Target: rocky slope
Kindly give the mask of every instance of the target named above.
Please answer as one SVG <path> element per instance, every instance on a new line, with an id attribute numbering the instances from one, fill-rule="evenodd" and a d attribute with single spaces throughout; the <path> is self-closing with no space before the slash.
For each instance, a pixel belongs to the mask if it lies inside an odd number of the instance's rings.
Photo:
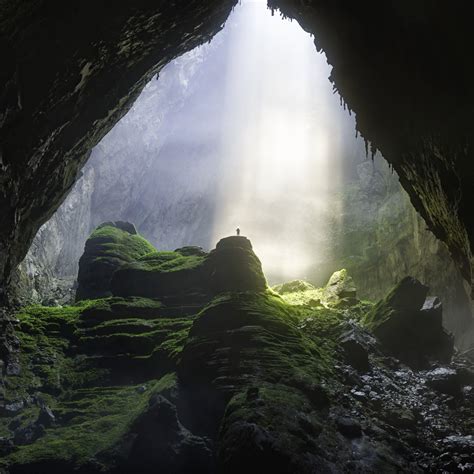
<path id="1" fill-rule="evenodd" d="M 429 362 L 422 368 L 411 368 L 395 358 L 383 339 L 377 340 L 369 330 L 394 317 L 394 328 L 408 301 L 425 302 L 426 288 L 410 278 L 377 306 L 357 300 L 356 291 L 346 272 L 338 272 L 327 287 L 319 290 L 301 282 L 281 286 L 282 296 L 266 287 L 264 275 L 249 241 L 241 236 L 222 240 L 210 254 L 191 248 L 162 253 L 156 251 L 120 266 L 112 275 L 111 292 L 129 287 L 116 283 L 127 281 L 128 273 L 154 281 L 145 295 L 115 295 L 60 308 L 33 306 L 18 312 L 17 331 L 21 346 L 18 370 L 5 379 L 1 402 L 0 433 L 3 470 L 11 473 L 100 472 L 120 473 L 165 471 L 170 473 L 257 472 L 268 470 L 281 473 L 346 472 L 473 472 L 472 433 L 474 400 L 472 362 L 448 349 L 441 361 L 431 346 L 420 347 Z M 424 324 L 412 326 L 421 338 L 425 331 L 447 338 L 440 324 L 439 308 L 424 302 Z M 131 235 L 126 231 L 109 225 L 105 230 Z M 316 303 L 308 293 L 325 295 Z M 380 310 L 391 306 L 398 311 Z"/>

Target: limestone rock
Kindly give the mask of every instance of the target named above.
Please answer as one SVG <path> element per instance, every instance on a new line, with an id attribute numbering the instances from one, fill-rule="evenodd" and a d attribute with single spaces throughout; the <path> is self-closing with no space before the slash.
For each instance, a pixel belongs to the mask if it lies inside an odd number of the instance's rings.
<path id="1" fill-rule="evenodd" d="M 312 284 L 303 280 L 295 280 L 274 286 L 272 289 L 281 295 L 289 293 L 304 291 L 310 290 L 314 290 L 316 288 Z"/>
<path id="2" fill-rule="evenodd" d="M 412 277 L 406 277 L 383 299 L 377 303 L 374 307 L 364 318 L 364 323 L 380 341 L 385 348 L 401 360 L 414 368 L 421 368 L 427 365 L 430 360 L 449 361 L 453 353 L 453 339 L 444 329 L 442 325 L 442 306 L 438 299 L 433 297 L 427 298 L 428 288 Z"/>
<path id="3" fill-rule="evenodd" d="M 157 465 L 161 471 L 171 474 L 175 473 L 192 472 L 198 474 L 205 474 L 212 471 L 213 457 L 209 441 L 201 437 L 191 434 L 179 421 L 176 406 L 162 395 L 150 398 L 149 407 L 135 421 L 131 428 L 134 439 L 127 463 L 127 472 L 156 472 Z"/>
<path id="4" fill-rule="evenodd" d="M 348 307 L 357 303 L 358 301 L 356 296 L 357 292 L 355 285 L 352 279 L 348 274 L 346 269 L 341 269 L 341 270 L 334 272 L 330 278 L 324 290 L 323 300 L 326 305 L 337 307 Z"/>
<path id="5" fill-rule="evenodd" d="M 368 353 L 369 354 L 370 341 L 367 341 L 367 335 L 363 333 L 360 329 L 354 325 L 342 333 L 339 339 L 339 342 L 344 352 L 345 361 L 357 370 L 361 372 L 366 372 L 370 369 Z"/>

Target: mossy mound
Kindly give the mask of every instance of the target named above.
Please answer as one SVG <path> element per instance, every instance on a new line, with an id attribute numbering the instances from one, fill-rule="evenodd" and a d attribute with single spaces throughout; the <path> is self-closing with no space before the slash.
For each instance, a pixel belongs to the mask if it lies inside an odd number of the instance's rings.
<path id="1" fill-rule="evenodd" d="M 314 290 L 316 289 L 312 284 L 303 280 L 292 280 L 294 281 L 287 282 L 277 285 L 273 286 L 272 289 L 280 295 L 284 295 L 288 293 L 303 292 Z"/>
<path id="2" fill-rule="evenodd" d="M 113 294 L 120 296 L 139 296 L 157 298 L 167 296 L 195 293 L 201 293 L 205 291 L 206 277 L 207 273 L 204 264 L 205 256 L 174 251 L 160 252 L 154 251 L 118 269 L 112 279 L 111 287 Z"/>
<path id="3" fill-rule="evenodd" d="M 111 278 L 115 271 L 123 265 L 136 260 L 145 255 L 155 251 L 154 247 L 145 239 L 136 233 L 134 226 L 128 223 L 120 222 L 116 223 L 105 223 L 99 226 L 91 235 L 85 245 L 84 253 L 79 262 L 78 285 L 76 300 L 91 299 L 111 296 Z"/>
<path id="4" fill-rule="evenodd" d="M 272 290 L 281 295 L 284 300 L 293 305 L 308 306 L 314 308 L 322 307 L 338 309 L 353 308 L 364 303 L 358 300 L 356 296 L 356 289 L 353 281 L 346 269 L 342 269 L 333 273 L 325 287 L 317 288 L 311 284 L 303 280 L 296 280 L 278 285 L 272 287 Z"/>
<path id="5" fill-rule="evenodd" d="M 122 445 L 124 438 L 134 436 L 130 432 L 133 424 L 147 408 L 152 398 L 169 389 L 174 380 L 172 376 L 165 376 L 159 380 L 150 380 L 146 387 L 136 386 L 95 387 L 88 389 L 79 389 L 52 406 L 59 422 L 46 429 L 44 435 L 30 444 L 20 447 L 8 457 L 9 470 L 12 474 L 21 473 L 49 473 L 72 472 L 94 473 L 110 471 L 123 460 L 116 454 L 116 447 Z"/>
<path id="6" fill-rule="evenodd" d="M 194 297 L 203 299 L 207 296 L 208 300 L 214 295 L 228 291 L 263 291 L 266 287 L 266 282 L 259 259 L 253 251 L 250 241 L 244 237 L 230 237 L 220 240 L 213 251 L 207 254 L 197 247 L 187 247 L 171 252 L 153 252 L 138 258 L 134 261 L 123 266 L 116 271 L 113 276 L 111 286 L 113 294 L 119 296 L 139 296 L 155 298 L 161 298 L 167 296 Z"/>

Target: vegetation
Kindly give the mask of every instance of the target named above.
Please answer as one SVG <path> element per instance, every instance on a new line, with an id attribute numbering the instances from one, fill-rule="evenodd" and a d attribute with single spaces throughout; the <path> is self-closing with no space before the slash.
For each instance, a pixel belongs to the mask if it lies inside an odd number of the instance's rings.
<path id="1" fill-rule="evenodd" d="M 204 261 L 206 257 L 199 255 L 184 255 L 178 252 L 166 251 L 155 251 L 138 258 L 135 262 L 131 263 L 128 268 L 130 268 L 153 272 L 169 272 L 194 269 L 200 266 Z"/>

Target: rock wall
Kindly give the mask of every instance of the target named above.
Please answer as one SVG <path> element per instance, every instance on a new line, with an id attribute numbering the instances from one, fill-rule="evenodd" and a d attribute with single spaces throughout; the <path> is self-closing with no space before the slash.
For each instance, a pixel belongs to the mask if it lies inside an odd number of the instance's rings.
<path id="1" fill-rule="evenodd" d="M 378 155 L 374 161 L 368 159 L 358 164 L 354 162 L 354 175 L 346 184 L 341 194 L 343 205 L 334 210 L 334 233 L 331 237 L 333 246 L 330 258 L 327 263 L 327 276 L 337 267 L 346 267 L 354 279 L 360 295 L 365 298 L 375 301 L 383 297 L 391 287 L 407 275 L 411 275 L 429 286 L 431 293 L 439 296 L 444 306 L 444 325 L 456 335 L 458 346 L 467 346 L 472 339 L 472 335 L 465 334 L 473 325 L 473 310 L 469 286 L 451 257 L 447 246 L 433 235 L 412 205 L 408 196 L 399 183 L 397 176 Z"/>

